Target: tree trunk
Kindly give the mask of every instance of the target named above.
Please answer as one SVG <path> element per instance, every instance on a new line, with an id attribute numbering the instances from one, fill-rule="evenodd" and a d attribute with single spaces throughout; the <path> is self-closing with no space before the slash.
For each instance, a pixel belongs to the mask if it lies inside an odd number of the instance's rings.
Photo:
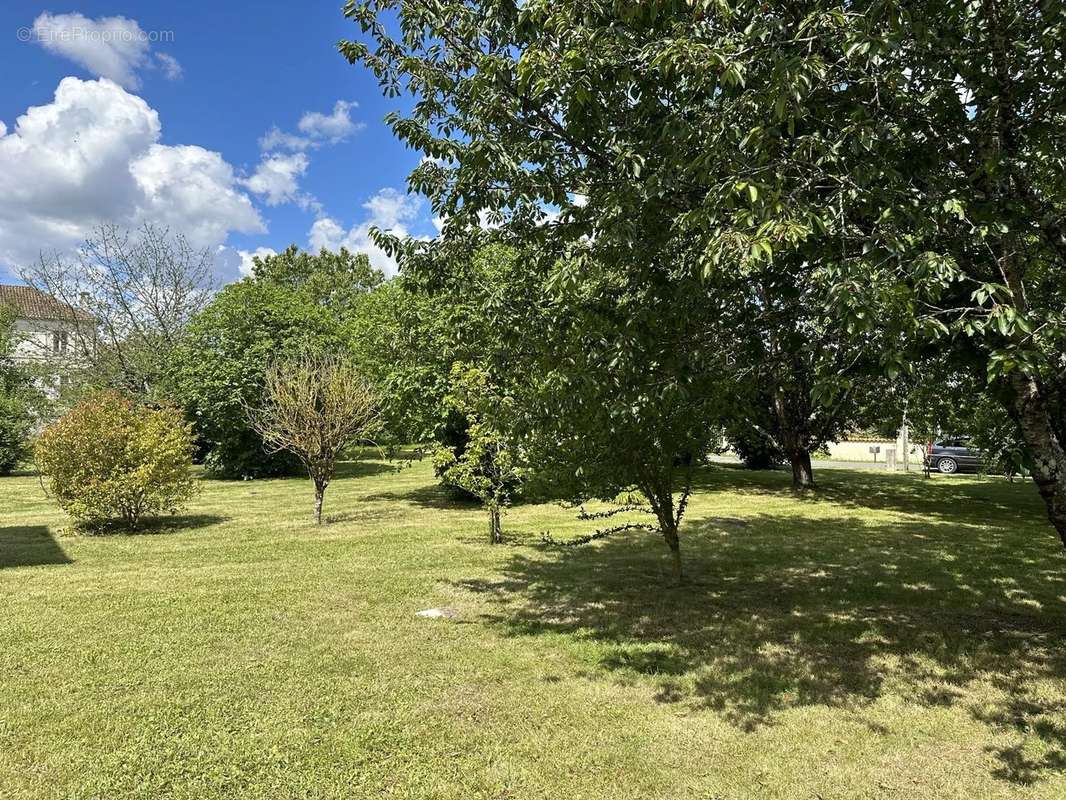
<path id="1" fill-rule="evenodd" d="M 499 506 L 495 504 L 489 504 L 489 535 L 491 544 L 495 544 L 502 543 L 502 536 L 501 513 Z"/>
<path id="2" fill-rule="evenodd" d="M 810 454 L 806 446 L 806 433 L 795 421 L 793 410 L 786 400 L 784 390 L 779 388 L 774 394 L 774 407 L 780 432 L 780 444 L 790 462 L 793 480 L 793 489 L 802 490 L 815 487 Z"/>
<path id="3" fill-rule="evenodd" d="M 314 518 L 316 525 L 322 525 L 322 512 L 325 488 L 325 486 L 317 483 L 315 485 L 315 495 Z"/>
<path id="4" fill-rule="evenodd" d="M 684 582 L 684 577 L 681 558 L 678 532 L 676 526 L 672 525 L 668 529 L 664 529 L 663 534 L 667 544 L 671 551 L 673 574 L 677 583 L 680 584 Z"/>
<path id="5" fill-rule="evenodd" d="M 1032 477 L 1045 504 L 1049 519 L 1066 547 L 1066 451 L 1052 423 L 1047 400 L 1039 384 L 1015 370 L 1010 379 L 1012 409 L 1021 429 L 1032 459 Z"/>
<path id="6" fill-rule="evenodd" d="M 793 488 L 801 490 L 815 487 L 810 452 L 804 449 L 797 449 L 789 452 L 788 455 L 792 471 Z"/>
<path id="7" fill-rule="evenodd" d="M 684 581 L 680 550 L 679 533 L 680 523 L 686 509 L 691 489 L 691 472 L 686 470 L 685 488 L 676 504 L 673 492 L 674 475 L 672 469 L 667 475 L 647 479 L 639 487 L 647 499 L 655 516 L 664 539 L 671 552 L 673 576 L 678 584 Z"/>

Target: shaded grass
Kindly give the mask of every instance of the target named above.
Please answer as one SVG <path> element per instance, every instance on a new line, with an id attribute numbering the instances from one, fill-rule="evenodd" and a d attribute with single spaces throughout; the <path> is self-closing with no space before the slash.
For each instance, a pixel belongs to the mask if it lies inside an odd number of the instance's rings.
<path id="1" fill-rule="evenodd" d="M 350 466 L 326 495 L 327 527 L 310 525 L 311 495 L 307 481 L 206 482 L 189 519 L 159 523 L 166 536 L 71 537 L 31 477 L 0 478 L 0 797 L 275 797 L 1056 798 L 1066 796 L 1066 565 L 1031 487 L 973 477 L 932 478 L 863 472 L 822 472 L 820 492 L 794 496 L 783 474 L 714 469 L 704 472 L 681 537 L 690 585 L 671 587 L 666 547 L 653 535 L 631 534 L 568 550 L 543 546 L 541 531 L 564 538 L 590 529 L 553 504 L 523 504 L 504 518 L 510 547 L 487 546 L 482 512 L 437 490 L 427 461 L 400 471 L 375 462 Z M 418 619 L 415 610 L 450 605 L 461 615 L 455 621 Z"/>
<path id="2" fill-rule="evenodd" d="M 16 567 L 67 564 L 71 563 L 63 549 L 51 534 L 47 526 L 22 526 L 0 527 L 0 569 Z"/>

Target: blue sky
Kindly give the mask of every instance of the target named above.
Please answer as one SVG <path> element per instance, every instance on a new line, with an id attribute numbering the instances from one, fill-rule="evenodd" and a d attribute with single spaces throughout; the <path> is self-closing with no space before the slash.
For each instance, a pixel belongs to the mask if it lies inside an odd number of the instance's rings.
<path id="1" fill-rule="evenodd" d="M 371 74 L 347 63 L 336 50 L 337 40 L 358 36 L 358 26 L 342 17 L 340 2 L 84 2 L 72 7 L 8 0 L 0 6 L 0 88 L 0 280 L 9 280 L 18 265 L 41 250 L 68 250 L 96 224 L 114 221 L 132 228 L 145 220 L 165 224 L 218 253 L 220 277 L 232 279 L 258 248 L 347 246 L 368 250 L 379 265 L 389 267 L 388 261 L 365 242 L 369 224 L 430 236 L 435 231 L 425 202 L 406 196 L 405 177 L 421 157 L 396 141 L 381 119 L 403 100 L 383 98 Z"/>

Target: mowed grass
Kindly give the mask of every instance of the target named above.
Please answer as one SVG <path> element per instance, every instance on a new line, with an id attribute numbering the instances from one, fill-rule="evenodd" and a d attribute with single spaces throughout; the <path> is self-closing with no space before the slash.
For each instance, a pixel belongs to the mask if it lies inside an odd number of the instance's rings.
<path id="1" fill-rule="evenodd" d="M 543 531 L 561 539 L 591 530 L 571 512 L 552 504 L 522 505 L 505 516 L 506 545 L 489 547 L 481 510 L 449 500 L 436 486 L 426 461 L 398 472 L 385 462 L 350 464 L 326 497 L 327 526 L 312 526 L 310 484 L 299 479 L 238 483 L 208 481 L 186 514 L 139 535 L 75 536 L 30 475 L 0 478 L 0 798 L 827 798 L 1066 798 L 1066 560 L 1030 485 L 980 478 L 821 471 L 821 491 L 798 498 L 783 474 L 708 468 L 682 531 L 689 585 L 671 586 L 667 548 L 651 534 L 629 534 L 573 549 L 545 546 Z M 454 607 L 457 619 L 420 619 L 418 609 Z"/>

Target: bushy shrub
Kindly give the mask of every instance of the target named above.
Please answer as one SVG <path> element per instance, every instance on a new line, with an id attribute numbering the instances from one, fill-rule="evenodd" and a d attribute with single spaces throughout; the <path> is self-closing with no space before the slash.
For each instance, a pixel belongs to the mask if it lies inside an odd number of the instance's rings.
<path id="1" fill-rule="evenodd" d="M 19 394 L 7 394 L 0 390 L 0 475 L 10 474 L 27 456 L 27 442 L 33 426 L 33 415 L 28 400 Z"/>
<path id="2" fill-rule="evenodd" d="M 462 451 L 442 445 L 435 450 L 433 461 L 435 471 L 445 484 L 460 488 L 481 501 L 489 514 L 489 540 L 494 544 L 502 541 L 501 517 L 503 509 L 511 503 L 518 490 L 525 473 L 515 448 L 506 433 L 498 425 L 499 419 L 504 417 L 513 400 L 501 394 L 484 370 L 461 363 L 455 363 L 450 373 L 451 389 L 445 400 L 449 408 L 468 421 Z"/>
<path id="3" fill-rule="evenodd" d="M 65 415 L 42 432 L 34 448 L 38 469 L 48 477 L 51 491 L 62 508 L 79 522 L 92 525 L 112 519 L 122 519 L 129 527 L 136 527 L 143 516 L 164 512 L 176 513 L 195 492 L 195 483 L 190 471 L 193 443 L 190 428 L 179 411 L 169 408 L 155 409 L 144 406 L 117 392 L 105 391 L 87 396 Z"/>
<path id="4" fill-rule="evenodd" d="M 778 448 L 773 445 L 766 435 L 743 423 L 738 423 L 726 429 L 726 439 L 733 450 L 744 465 L 750 470 L 765 470 L 772 469 L 784 462 L 784 456 Z"/>

